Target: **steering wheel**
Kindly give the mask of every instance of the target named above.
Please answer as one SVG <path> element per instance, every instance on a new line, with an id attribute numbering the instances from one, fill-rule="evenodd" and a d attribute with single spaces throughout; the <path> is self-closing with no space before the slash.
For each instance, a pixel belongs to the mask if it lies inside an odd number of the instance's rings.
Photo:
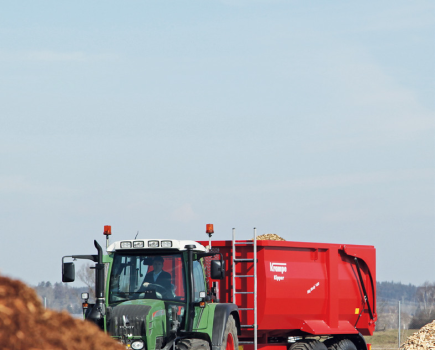
<path id="1" fill-rule="evenodd" d="M 168 293 L 167 289 L 163 286 L 158 284 L 153 283 L 149 283 L 146 287 L 144 285 L 142 288 L 142 293 L 140 294 L 142 298 L 145 296 L 144 292 L 151 290 L 155 291 L 157 294 L 156 293 L 157 298 L 161 299 L 163 297 L 167 297 L 167 293 Z"/>
<path id="2" fill-rule="evenodd" d="M 164 294 L 168 293 L 167 292 L 166 288 L 158 284 L 154 284 L 150 283 L 147 287 L 144 288 L 149 289 L 153 289 L 157 292 Z"/>

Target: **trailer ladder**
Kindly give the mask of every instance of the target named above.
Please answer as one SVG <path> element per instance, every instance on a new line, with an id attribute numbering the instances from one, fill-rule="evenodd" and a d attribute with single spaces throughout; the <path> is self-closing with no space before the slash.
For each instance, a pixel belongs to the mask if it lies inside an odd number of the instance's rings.
<path id="1" fill-rule="evenodd" d="M 241 328 L 253 328 L 254 335 L 253 337 L 253 341 L 247 341 L 239 342 L 239 344 L 254 344 L 254 350 L 257 350 L 257 332 L 258 328 L 257 319 L 257 247 L 256 228 L 254 228 L 254 237 L 252 242 L 236 242 L 235 237 L 235 228 L 233 228 L 232 233 L 232 297 L 233 303 L 237 305 L 237 301 L 236 296 L 239 294 L 253 294 L 254 298 L 254 304 L 252 308 L 239 308 L 239 310 L 244 311 L 254 311 L 254 324 L 248 325 L 249 324 L 240 325 Z M 236 290 L 236 278 L 254 278 L 254 291 L 249 291 L 242 292 Z M 240 258 L 236 258 L 236 245 L 248 245 L 253 244 L 253 259 Z M 248 263 L 252 261 L 254 268 L 254 275 L 236 275 L 236 263 Z"/>

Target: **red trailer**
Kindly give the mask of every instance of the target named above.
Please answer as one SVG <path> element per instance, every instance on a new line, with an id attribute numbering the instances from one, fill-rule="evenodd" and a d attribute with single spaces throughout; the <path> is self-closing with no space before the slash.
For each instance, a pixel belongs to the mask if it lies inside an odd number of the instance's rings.
<path id="1" fill-rule="evenodd" d="M 291 349 L 325 349 L 325 347 L 336 350 L 367 350 L 367 346 L 362 335 L 372 335 L 375 327 L 376 315 L 376 263 L 375 248 L 372 246 L 261 240 L 255 241 L 237 241 L 212 241 L 212 251 L 221 253 L 225 261 L 226 276 L 224 280 L 216 281 L 210 280 L 210 285 L 214 284 L 218 301 L 238 304 L 240 317 L 239 342 L 247 350 L 253 346 L 263 349 L 271 347 L 275 350 L 285 350 L 293 342 Z M 199 242 L 206 247 L 210 242 Z M 309 340 L 317 337 L 321 342 Z M 299 347 L 302 342 L 304 347 Z"/>

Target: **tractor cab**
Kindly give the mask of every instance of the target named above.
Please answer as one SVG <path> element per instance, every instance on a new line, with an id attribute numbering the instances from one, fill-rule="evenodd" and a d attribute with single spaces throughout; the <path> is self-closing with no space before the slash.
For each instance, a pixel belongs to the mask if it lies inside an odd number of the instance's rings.
<path id="1" fill-rule="evenodd" d="M 98 242 L 93 241 L 98 251 L 98 255 L 79 255 L 63 257 L 77 259 L 89 259 L 96 262 L 96 304 L 88 304 L 88 294 L 85 293 L 84 318 L 92 321 L 126 345 L 137 350 L 144 349 L 160 349 L 164 347 L 170 348 L 171 344 L 189 335 L 202 334 L 211 341 L 212 330 L 208 315 L 211 307 L 208 303 L 211 299 L 204 268 L 203 258 L 221 254 L 208 252 L 205 247 L 197 242 L 186 240 L 154 239 L 136 239 L 119 241 L 107 245 L 107 255 L 103 255 Z M 224 268 L 222 260 L 212 260 L 210 274 L 216 279 L 224 278 Z M 63 282 L 74 282 L 74 262 L 63 262 Z"/>

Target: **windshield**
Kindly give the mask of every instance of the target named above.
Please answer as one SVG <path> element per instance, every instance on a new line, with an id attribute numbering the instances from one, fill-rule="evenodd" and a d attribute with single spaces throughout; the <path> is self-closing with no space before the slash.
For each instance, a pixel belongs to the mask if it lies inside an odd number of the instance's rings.
<path id="1" fill-rule="evenodd" d="M 116 254 L 114 258 L 110 276 L 109 297 L 109 303 L 114 303 L 127 300 L 140 299 L 158 299 L 186 301 L 184 275 L 184 271 L 181 254 L 163 255 L 146 255 Z"/>

